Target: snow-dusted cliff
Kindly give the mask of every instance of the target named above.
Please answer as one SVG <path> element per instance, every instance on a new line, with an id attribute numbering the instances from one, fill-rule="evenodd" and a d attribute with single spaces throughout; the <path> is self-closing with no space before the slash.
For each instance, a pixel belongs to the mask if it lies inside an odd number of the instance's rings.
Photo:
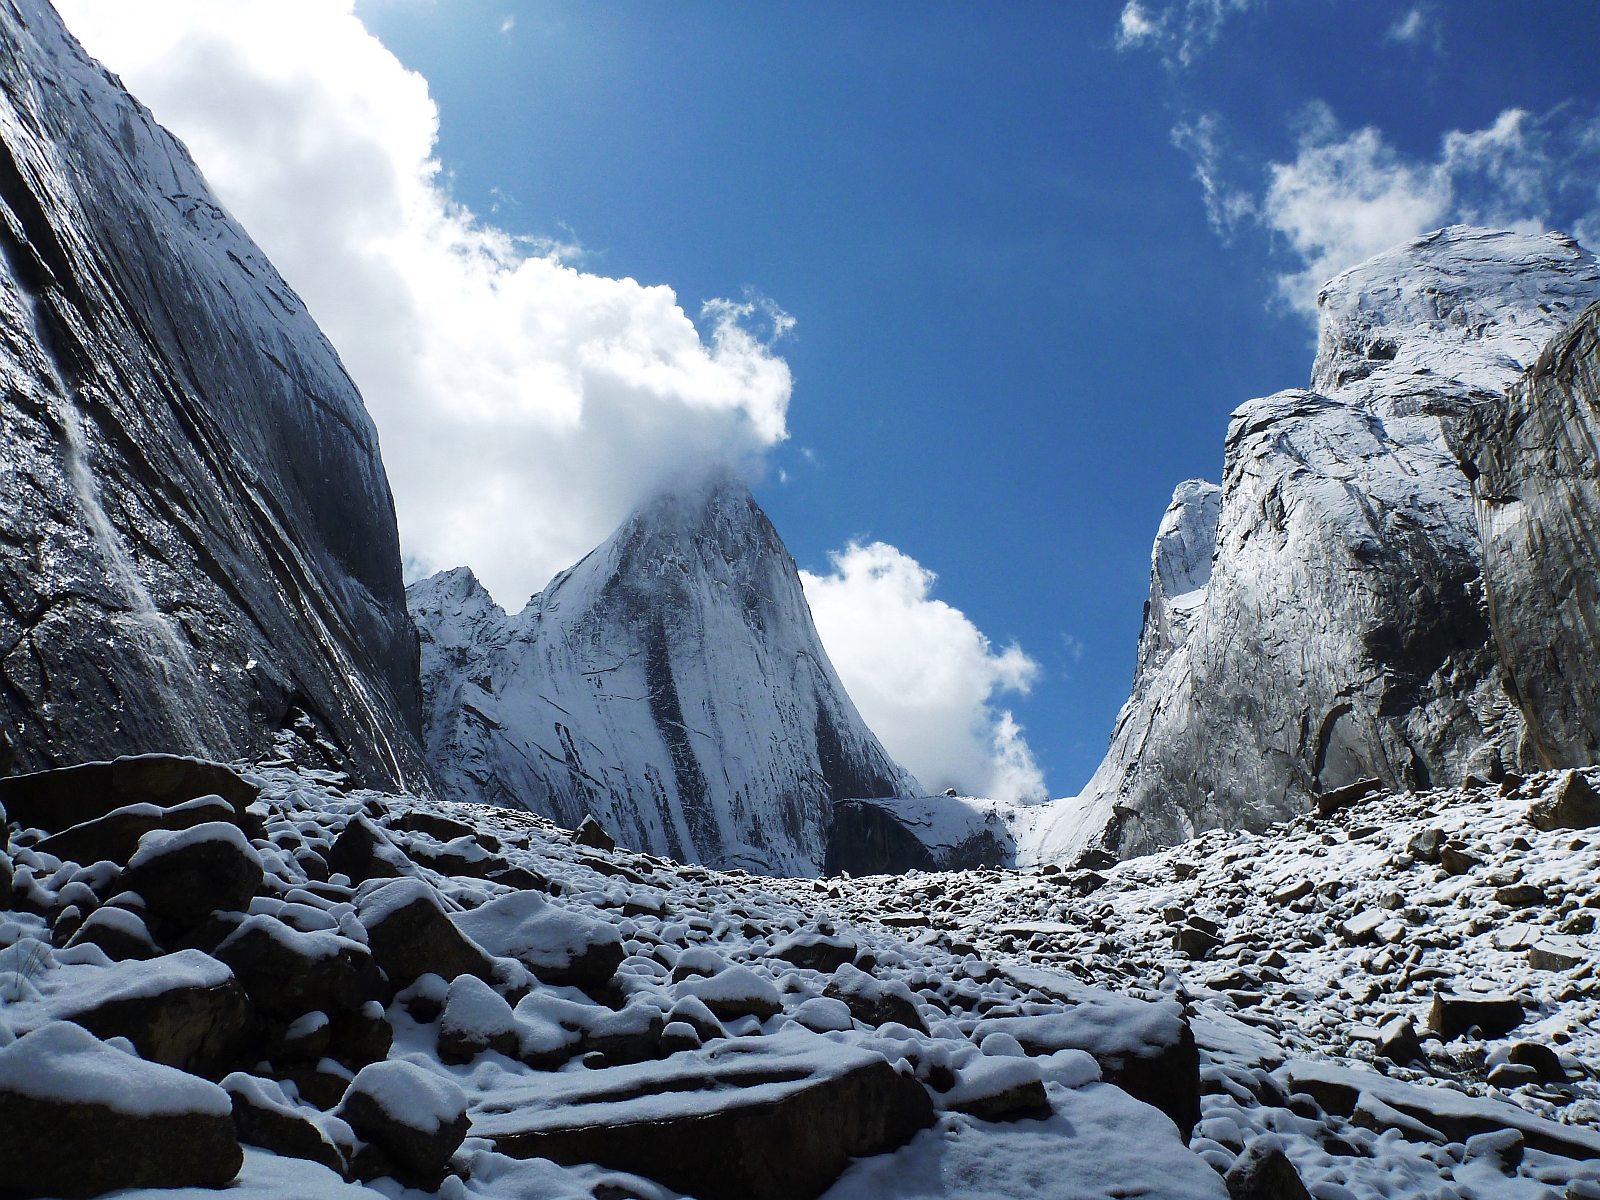
<path id="1" fill-rule="evenodd" d="M 351 381 L 303 305 L 212 195 L 184 148 L 74 42 L 47 0 L 0 4 L 0 475 L 0 727 L 22 769 L 138 751 L 169 750 L 220 758 L 272 756 L 290 726 L 372 784 L 403 787 L 421 782 L 415 638 L 405 611 L 396 524 L 375 430 Z"/>
<path id="2" fill-rule="evenodd" d="M 1152 584 L 1134 689 L 1117 722 L 1107 757 L 1084 792 L 1043 812 L 1018 846 L 1021 860 L 1070 858 L 1095 842 L 1127 855 L 1177 842 L 1209 827 L 1259 827 L 1303 809 L 1313 794 L 1372 776 L 1394 787 L 1454 783 L 1471 764 L 1516 757 L 1522 723 L 1498 672 L 1481 585 L 1479 540 L 1470 485 L 1446 443 L 1444 424 L 1501 394 L 1600 289 L 1595 257 L 1562 235 L 1529 236 L 1456 226 L 1414 240 L 1334 278 L 1320 295 L 1320 342 L 1309 390 L 1292 390 L 1246 403 L 1232 415 L 1218 506 L 1202 484 L 1182 484 L 1164 520 L 1153 557 Z M 1209 528 L 1215 531 L 1209 576 L 1199 564 Z"/>
<path id="3" fill-rule="evenodd" d="M 640 509 L 604 544 L 556 579 L 515 617 L 501 611 L 467 568 L 442 573 L 409 588 L 410 605 L 421 635 L 427 754 L 451 796 L 534 810 L 571 828 L 590 812 L 623 844 L 691 862 L 773 873 L 815 875 L 822 866 L 835 799 L 916 795 L 916 782 L 886 754 L 847 697 L 816 634 L 793 560 L 742 482 L 720 478 L 658 499 Z"/>

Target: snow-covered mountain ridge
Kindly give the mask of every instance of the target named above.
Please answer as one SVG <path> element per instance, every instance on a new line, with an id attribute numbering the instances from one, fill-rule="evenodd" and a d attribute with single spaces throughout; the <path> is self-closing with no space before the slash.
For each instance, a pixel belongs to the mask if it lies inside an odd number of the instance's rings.
<path id="1" fill-rule="evenodd" d="M 1523 720 L 1491 635 L 1473 487 L 1450 444 L 1449 430 L 1497 401 L 1573 318 L 1600 295 L 1600 270 L 1591 254 L 1561 234 L 1534 236 L 1455 226 L 1414 240 L 1330 280 L 1320 296 L 1320 339 L 1310 389 L 1285 391 L 1241 405 L 1229 424 L 1221 491 L 1195 481 L 1180 485 L 1153 550 L 1152 582 L 1132 695 L 1119 715 L 1106 758 L 1081 796 L 1050 805 L 1019 852 L 1023 860 L 1067 860 L 1094 843 L 1123 856 L 1181 841 L 1208 827 L 1259 828 L 1301 811 L 1321 792 L 1371 777 L 1398 789 L 1459 780 L 1470 768 L 1495 777 L 1502 767 L 1549 765 L 1523 747 Z M 1172 595 L 1169 577 L 1185 579 L 1183 594 Z"/>
<path id="2" fill-rule="evenodd" d="M 772 874 L 816 875 L 824 863 L 836 799 L 917 795 L 916 781 L 890 759 L 852 705 L 816 634 L 793 560 L 742 482 L 720 475 L 643 506 L 601 547 L 556 579 L 514 616 L 506 615 L 464 567 L 412 585 L 408 599 L 421 636 L 426 751 L 449 796 L 529 809 L 572 828 L 590 813 L 623 844 L 679 859 Z"/>

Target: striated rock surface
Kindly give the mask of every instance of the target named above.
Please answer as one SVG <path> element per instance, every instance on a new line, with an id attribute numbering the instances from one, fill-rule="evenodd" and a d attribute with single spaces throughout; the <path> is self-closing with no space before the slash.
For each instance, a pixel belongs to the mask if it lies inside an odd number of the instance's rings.
<path id="1" fill-rule="evenodd" d="M 1498 671 L 1482 589 L 1472 488 L 1446 441 L 1444 422 L 1472 414 L 1512 383 L 1571 318 L 1600 294 L 1600 271 L 1593 256 L 1562 234 L 1534 236 L 1455 226 L 1416 239 L 1334 278 L 1319 296 L 1321 331 L 1310 387 L 1247 402 L 1228 426 L 1223 484 L 1216 498 L 1200 483 L 1181 485 L 1158 536 L 1134 690 L 1118 719 L 1107 756 L 1084 793 L 1039 813 L 1019 848 L 1019 860 L 1066 859 L 1097 843 L 1120 855 L 1141 853 L 1214 827 L 1256 829 L 1304 810 L 1315 794 L 1370 777 L 1393 789 L 1453 783 L 1472 765 L 1516 760 L 1523 724 Z M 1210 570 L 1203 565 L 1212 510 L 1216 512 Z"/>
<path id="2" fill-rule="evenodd" d="M 405 610 L 396 524 L 373 425 L 334 351 L 301 303 L 239 226 L 218 206 L 185 149 L 76 44 L 46 0 L 25 0 L 0 8 L 0 503 L 0 725 L 21 770 L 159 749 L 220 760 L 272 757 L 287 731 L 370 783 L 394 786 L 422 783 L 415 641 Z"/>
<path id="3" fill-rule="evenodd" d="M 1541 768 L 1574 767 L 1600 761 L 1600 490 L 1600 411 L 1600 307 L 1590 307 L 1544 350 L 1528 373 L 1503 395 L 1486 401 L 1450 422 L 1449 432 L 1473 484 L 1494 643 L 1527 726 L 1523 757 Z"/>
<path id="4" fill-rule="evenodd" d="M 915 781 L 890 759 L 849 700 L 817 636 L 793 561 L 743 483 L 721 477 L 645 505 L 585 560 L 557 577 L 516 616 L 506 615 L 465 567 L 413 584 L 408 593 L 422 639 L 426 751 L 450 796 L 528 809 L 574 828 L 588 812 L 621 844 L 676 859 L 768 873 L 815 875 L 822 865 L 836 799 L 916 795 Z"/>

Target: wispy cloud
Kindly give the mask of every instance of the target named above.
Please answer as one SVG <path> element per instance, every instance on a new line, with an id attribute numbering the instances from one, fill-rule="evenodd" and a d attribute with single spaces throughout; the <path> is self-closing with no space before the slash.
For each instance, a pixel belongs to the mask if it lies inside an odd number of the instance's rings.
<path id="1" fill-rule="evenodd" d="M 1384 41 L 1405 45 L 1430 48 L 1437 53 L 1443 52 L 1443 22 L 1436 9 L 1429 5 L 1418 5 L 1404 12 L 1386 29 Z"/>
<path id="2" fill-rule="evenodd" d="M 499 32 L 503 35 L 509 34 L 515 27 L 515 15 L 506 15 L 499 26 Z"/>
<path id="3" fill-rule="evenodd" d="M 1169 68 L 1187 67 L 1207 48 L 1215 43 L 1229 17 L 1256 6 L 1258 0 L 1171 0 L 1149 4 L 1141 0 L 1128 0 L 1120 13 L 1115 42 L 1119 49 L 1147 49 L 1158 53 Z"/>
<path id="4" fill-rule="evenodd" d="M 1211 225 L 1227 241 L 1246 228 L 1264 229 L 1297 266 L 1277 276 L 1276 293 L 1293 308 L 1312 316 L 1321 284 L 1344 269 L 1420 233 L 1454 222 L 1538 231 L 1560 223 L 1581 240 L 1592 244 L 1600 225 L 1600 122 L 1563 107 L 1539 117 L 1517 108 L 1506 109 L 1485 129 L 1444 133 L 1436 157 L 1422 158 L 1401 153 L 1376 126 L 1346 131 L 1327 104 L 1315 101 L 1297 114 L 1294 159 L 1253 166 L 1229 150 L 1221 118 L 1211 113 L 1180 120 L 1172 131 L 1173 142 L 1191 158 Z"/>

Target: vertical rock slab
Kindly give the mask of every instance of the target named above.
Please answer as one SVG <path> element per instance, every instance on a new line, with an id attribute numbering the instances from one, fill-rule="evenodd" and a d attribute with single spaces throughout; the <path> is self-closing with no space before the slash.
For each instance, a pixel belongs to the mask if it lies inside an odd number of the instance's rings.
<path id="1" fill-rule="evenodd" d="M 1146 852 L 1214 827 L 1258 828 L 1305 810 L 1316 794 L 1371 777 L 1394 789 L 1453 783 L 1476 761 L 1515 759 L 1523 721 L 1504 685 L 1483 600 L 1474 493 L 1446 439 L 1445 424 L 1490 403 L 1600 291 L 1600 272 L 1593 255 L 1562 234 L 1534 236 L 1454 226 L 1413 240 L 1337 276 L 1319 295 L 1320 339 L 1310 389 L 1287 390 L 1240 406 L 1229 425 L 1210 570 L 1201 587 L 1173 598 L 1160 564 L 1198 562 L 1195 552 L 1166 547 L 1178 528 L 1206 529 L 1203 489 L 1177 495 L 1154 554 L 1151 597 L 1133 695 L 1119 716 L 1109 753 L 1084 793 L 1039 814 L 1019 849 L 1019 860 L 1068 859 L 1097 844 L 1119 856 Z"/>
<path id="2" fill-rule="evenodd" d="M 1600 307 L 1591 306 L 1545 349 L 1528 372 L 1501 396 L 1488 400 L 1452 421 L 1450 433 L 1472 483 L 1481 537 L 1489 616 L 1500 658 L 1526 722 L 1529 764 L 1544 768 L 1577 767 L 1600 761 L 1600 410 Z"/>
<path id="3" fill-rule="evenodd" d="M 848 697 L 817 635 L 793 560 L 743 482 L 717 475 L 642 506 L 608 541 L 556 578 L 515 617 L 505 614 L 465 567 L 413 584 L 408 594 L 422 640 L 427 755 L 451 797 L 530 809 L 572 829 L 589 813 L 624 846 L 691 862 L 763 873 L 815 875 L 822 866 L 836 800 L 916 795 L 916 782 L 884 752 Z"/>
<path id="4" fill-rule="evenodd" d="M 421 779 L 415 637 L 405 610 L 397 530 L 374 427 L 336 354 L 293 291 L 216 201 L 184 148 L 76 44 L 46 0 L 0 6 L 0 436 L 0 726 L 22 770 L 154 749 L 220 760 L 274 753 L 275 736 L 296 724 L 363 781 L 393 788 Z"/>

